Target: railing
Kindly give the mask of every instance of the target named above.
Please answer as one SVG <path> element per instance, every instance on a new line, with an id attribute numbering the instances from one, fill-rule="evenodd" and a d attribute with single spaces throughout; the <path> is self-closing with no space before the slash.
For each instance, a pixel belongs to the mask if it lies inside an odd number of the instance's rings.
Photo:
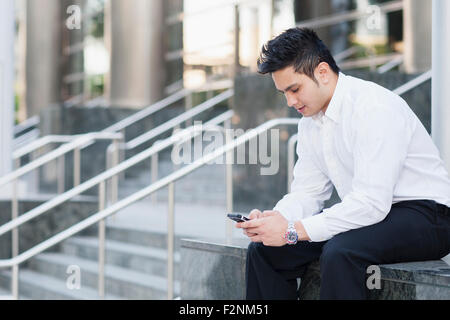
<path id="1" fill-rule="evenodd" d="M 190 90 L 182 90 L 156 103 L 151 105 L 136 113 L 102 130 L 101 132 L 110 132 L 110 133 L 122 131 L 123 137 L 125 138 L 124 130 L 128 127 L 148 116 L 174 103 L 175 102 L 184 98 L 190 94 Z M 27 145 L 13 153 L 13 158 L 16 162 L 17 159 L 26 155 L 48 144 L 59 142 L 69 142 L 78 136 L 62 135 L 50 135 L 41 138 L 33 142 L 29 145 Z M 33 119 L 32 125 L 37 119 Z M 87 145 L 83 146 L 87 148 Z"/>
<path id="2" fill-rule="evenodd" d="M 69 152 L 74 151 L 74 184 L 77 185 L 80 181 L 80 170 L 79 166 L 80 160 L 80 150 L 87 144 L 92 143 L 97 140 L 110 140 L 117 141 L 122 139 L 122 134 L 118 133 L 100 132 L 83 134 L 73 141 L 68 143 L 45 155 L 10 173 L 0 177 L 0 187 L 8 183 L 16 181 L 22 176 L 46 164 L 55 159 L 60 158 L 63 163 L 64 161 L 64 155 Z"/>
<path id="3" fill-rule="evenodd" d="M 430 70 L 426 72 L 408 82 L 394 90 L 392 91 L 398 95 L 402 95 L 407 92 L 421 84 L 432 78 L 432 70 Z"/>
<path id="4" fill-rule="evenodd" d="M 12 294 L 14 298 L 18 299 L 18 265 L 41 252 L 99 221 L 99 241 L 100 239 L 99 252 L 99 293 L 100 297 L 104 297 L 104 259 L 105 227 L 104 218 L 130 204 L 143 198 L 141 191 L 121 201 L 114 204 L 109 208 L 105 209 L 106 201 L 106 181 L 138 163 L 148 158 L 162 150 L 189 137 L 190 138 L 189 132 L 195 133 L 195 128 L 190 127 L 166 139 L 133 157 L 97 176 L 54 198 L 14 219 L 0 227 L 0 235 L 16 230 L 19 226 L 78 195 L 87 190 L 97 185 L 99 186 L 99 212 L 66 230 L 56 235 L 36 246 L 18 255 L 18 246 L 13 253 L 13 259 L 0 260 L 0 268 L 5 267 L 13 267 L 12 278 Z M 230 110 L 208 122 L 201 128 L 209 129 L 211 126 L 214 130 L 219 122 L 228 121 L 232 116 L 234 112 Z M 154 189 L 152 192 L 156 191 L 168 184 L 161 185 L 161 181 L 166 177 L 151 185 Z M 104 216 L 105 210 L 111 210 L 114 210 Z M 173 239 L 169 239 L 169 243 L 172 243 L 172 254 L 173 252 Z M 173 255 L 171 262 L 173 271 Z M 17 246 L 18 242 L 13 244 Z M 173 215 L 173 204 L 172 207 L 171 205 Z"/>
<path id="5" fill-rule="evenodd" d="M 115 132 L 123 130 L 146 117 L 153 114 L 162 109 L 184 98 L 190 94 L 189 90 L 184 89 L 173 94 L 166 98 L 156 103 L 151 105 L 132 115 L 106 128 L 101 131 L 105 132 Z"/>
<path id="6" fill-rule="evenodd" d="M 13 139 L 13 149 L 15 150 L 24 146 L 34 141 L 39 138 L 40 132 L 40 130 L 36 128 L 29 131 L 23 134 L 18 137 Z"/>
<path id="7" fill-rule="evenodd" d="M 376 66 L 381 64 L 385 65 L 385 64 L 390 62 L 395 61 L 402 59 L 403 55 L 396 53 L 391 53 L 387 54 L 381 55 L 359 58 L 342 61 L 339 64 L 340 69 L 345 70 L 356 68 L 361 68 L 370 67 L 374 71 L 376 70 Z"/>
<path id="8" fill-rule="evenodd" d="M 176 125 L 162 125 L 153 129 L 145 134 L 136 138 L 125 145 L 125 149 L 131 149 L 171 129 L 185 121 L 225 100 L 233 95 L 232 89 L 229 90 L 205 102 L 194 108 L 187 106 L 190 110 L 167 122 Z M 116 123 L 102 130 L 101 132 L 121 132 L 125 140 L 125 129 L 130 126 L 181 99 L 185 98 L 195 90 L 201 90 L 203 87 L 198 88 L 191 90 L 184 89 Z M 13 157 L 18 168 L 19 159 L 29 153 L 48 144 L 58 142 L 67 142 L 72 140 L 70 136 L 46 136 L 14 152 Z M 108 161 L 112 157 L 111 153 L 114 153 L 114 147 L 112 144 L 108 150 Z M 224 83 L 215 89 L 229 88 L 230 83 Z M 64 185 L 61 181 L 65 175 L 59 175 L 58 185 Z M 81 149 L 88 147 L 91 143 L 86 143 Z M 63 190 L 58 186 L 58 193 Z M 211 88 L 205 87 L 208 91 Z"/>
<path id="9" fill-rule="evenodd" d="M 30 130 L 30 129 L 35 127 L 39 124 L 40 118 L 39 120 L 39 116 L 34 116 L 16 125 L 13 130 L 14 137 L 21 134 L 26 131 Z"/>
<path id="10" fill-rule="evenodd" d="M 362 58 L 345 61 L 342 60 L 356 52 L 356 48 L 352 47 L 334 56 L 337 62 L 342 70 L 353 68 L 371 67 L 372 70 L 376 70 L 376 65 L 384 64 L 378 70 L 381 74 L 400 64 L 403 62 L 403 55 L 394 53 L 376 56 L 372 55 L 366 58 Z M 354 21 L 368 16 L 368 13 L 357 9 L 351 11 L 339 13 L 335 13 L 331 15 L 311 19 L 302 21 L 296 24 L 297 27 L 304 28 L 320 28 L 330 26 L 344 22 Z M 376 5 L 382 13 L 388 13 L 403 10 L 404 5 L 403 0 L 398 0 Z"/>
<path id="11" fill-rule="evenodd" d="M 356 20 L 366 17 L 368 14 L 365 12 L 358 10 L 351 11 L 340 13 L 335 13 L 335 14 L 323 17 L 315 18 L 308 20 L 302 21 L 295 26 L 302 28 L 304 27 L 311 28 L 317 28 L 324 27 L 344 22 Z M 381 12 L 388 13 L 402 10 L 404 5 L 402 0 L 398 1 L 393 1 L 377 5 Z"/>
<path id="12" fill-rule="evenodd" d="M 209 109 L 221 102 L 229 98 L 233 95 L 233 89 L 229 89 L 213 98 L 182 114 L 125 144 L 119 143 L 118 137 L 123 141 L 125 134 L 125 128 L 140 120 L 144 117 L 159 110 L 172 103 L 184 95 L 184 91 L 163 100 L 158 103 L 111 126 L 99 133 L 95 133 L 98 137 L 107 136 L 113 137 L 114 143 L 107 148 L 107 166 L 116 165 L 120 162 L 119 153 L 122 150 L 130 150 L 167 131 L 175 128 L 183 122 L 188 120 L 196 115 Z M 21 176 L 59 157 L 58 170 L 58 193 L 64 192 L 65 176 L 65 159 L 64 154 L 70 151 L 74 150 L 74 187 L 80 184 L 80 151 L 94 142 L 91 138 L 93 134 L 86 134 L 74 141 L 64 145 L 17 170 L 5 176 L 0 178 L 0 187 L 8 182 L 15 181 Z M 12 189 L 12 218 L 16 217 L 18 214 L 17 183 L 15 182 Z M 118 181 L 116 176 L 111 180 L 111 199 L 116 199 L 118 194 Z M 19 155 L 24 155 L 28 151 L 41 144 L 37 143 L 34 147 L 23 151 Z M 119 136 L 114 136 L 114 130 L 119 130 L 122 132 Z"/>
<path id="13" fill-rule="evenodd" d="M 377 71 L 379 74 L 383 74 L 392 69 L 398 66 L 404 62 L 404 56 L 402 55 L 399 56 L 394 58 L 390 61 L 383 65 L 378 68 Z"/>
<path id="14" fill-rule="evenodd" d="M 82 135 L 48 135 L 34 141 L 27 145 L 14 151 L 13 154 L 13 160 L 15 163 L 15 168 L 21 167 L 19 162 L 20 158 L 41 148 L 49 144 L 56 143 L 65 143 L 70 142 L 80 137 Z"/>
<path id="15" fill-rule="evenodd" d="M 124 148 L 128 150 L 133 149 L 154 138 L 161 134 L 177 127 L 182 123 L 193 118 L 195 116 L 203 112 L 232 97 L 234 93 L 234 89 L 228 89 L 228 90 L 208 100 L 178 116 L 155 128 L 150 131 L 143 134 L 135 138 L 128 142 L 126 142 Z"/>
<path id="16" fill-rule="evenodd" d="M 14 137 L 13 142 L 13 148 L 15 149 L 19 148 L 24 145 L 25 145 L 31 141 L 33 141 L 39 137 L 39 129 L 37 128 L 40 120 L 39 116 L 34 116 L 30 118 L 15 126 L 14 125 L 13 134 Z"/>

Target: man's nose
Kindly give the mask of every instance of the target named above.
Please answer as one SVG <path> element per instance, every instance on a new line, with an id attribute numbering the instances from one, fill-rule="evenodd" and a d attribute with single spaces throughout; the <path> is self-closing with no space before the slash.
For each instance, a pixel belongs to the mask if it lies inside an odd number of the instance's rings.
<path id="1" fill-rule="evenodd" d="M 297 106 L 298 99 L 294 96 L 296 95 L 290 94 L 286 94 L 286 98 L 288 106 L 291 107 L 295 107 L 296 104 Z"/>

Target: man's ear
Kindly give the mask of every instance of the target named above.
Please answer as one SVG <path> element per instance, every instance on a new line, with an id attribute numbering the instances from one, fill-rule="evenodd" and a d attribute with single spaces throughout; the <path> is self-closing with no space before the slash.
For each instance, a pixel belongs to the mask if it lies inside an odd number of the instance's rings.
<path id="1" fill-rule="evenodd" d="M 321 83 L 325 85 L 326 85 L 329 83 L 330 79 L 330 71 L 331 71 L 329 66 L 328 63 L 324 62 L 321 62 L 316 68 L 315 73 L 316 79 Z"/>

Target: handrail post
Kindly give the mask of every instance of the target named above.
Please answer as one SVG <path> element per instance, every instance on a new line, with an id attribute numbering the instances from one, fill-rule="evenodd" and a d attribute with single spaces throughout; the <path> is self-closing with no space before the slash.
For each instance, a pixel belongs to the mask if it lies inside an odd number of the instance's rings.
<path id="1" fill-rule="evenodd" d="M 158 153 L 155 153 L 155 154 L 151 156 L 151 182 L 153 183 L 157 181 L 158 177 Z M 157 203 L 157 194 L 155 191 L 151 196 L 152 203 L 155 204 Z"/>
<path id="2" fill-rule="evenodd" d="M 168 282 L 167 295 L 168 300 L 172 300 L 174 295 L 174 279 L 173 275 L 174 271 L 174 211 L 175 193 L 174 182 L 171 182 L 168 186 L 168 221 L 167 244 L 168 248 L 167 253 L 167 278 Z"/>
<path id="3" fill-rule="evenodd" d="M 111 162 L 111 166 L 114 167 L 118 165 L 120 160 L 120 143 L 118 140 L 114 139 L 113 144 L 113 149 Z M 112 182 L 111 201 L 112 204 L 118 201 L 118 191 L 119 175 L 114 175 L 111 179 Z"/>
<path id="4" fill-rule="evenodd" d="M 64 193 L 65 189 L 65 155 L 61 155 L 58 159 L 57 161 L 58 173 L 57 184 L 57 188 L 58 194 L 60 194 Z"/>
<path id="5" fill-rule="evenodd" d="M 11 289 L 13 298 L 17 300 L 19 297 L 19 267 L 16 263 L 12 268 Z M 19 215 L 18 200 L 18 191 L 17 189 L 18 179 L 13 180 L 12 189 L 12 220 L 17 219 Z M 12 258 L 16 257 L 19 253 L 19 241 L 18 228 L 14 228 L 12 231 Z"/>
<path id="6" fill-rule="evenodd" d="M 99 240 L 98 263 L 99 272 L 98 273 L 98 291 L 100 299 L 104 299 L 105 295 L 105 275 L 104 277 L 105 261 L 105 219 L 99 220 L 99 227 L 98 232 Z M 106 194 L 105 189 L 105 181 L 101 181 L 99 185 L 99 211 L 105 210 L 105 198 Z"/>
<path id="7" fill-rule="evenodd" d="M 122 148 L 122 144 L 125 143 L 126 139 L 126 128 L 123 128 L 120 132 L 122 135 L 123 136 L 119 139 L 114 139 L 115 144 L 117 148 L 117 163 L 113 165 L 116 165 L 124 161 L 125 159 L 125 152 L 126 152 L 125 148 Z M 125 177 L 125 173 L 123 172 L 121 173 L 120 173 L 118 177 L 121 179 L 124 179 Z"/>
<path id="8" fill-rule="evenodd" d="M 191 91 L 186 95 L 185 100 L 185 110 L 186 112 L 192 109 L 193 105 L 193 91 Z M 192 119 L 187 119 L 186 122 L 186 126 L 188 127 L 192 125 Z"/>
<path id="9" fill-rule="evenodd" d="M 226 154 L 226 204 L 227 212 L 229 213 L 233 212 L 233 175 L 232 171 L 233 159 L 234 154 L 233 149 L 225 153 Z M 232 236 L 233 232 L 233 225 L 231 220 L 226 219 L 226 239 L 227 243 L 231 243 Z M 232 140 L 230 129 L 231 129 L 231 122 L 229 119 L 224 122 L 225 134 L 225 138 L 226 144 L 230 143 Z"/>
<path id="10" fill-rule="evenodd" d="M 74 166 L 73 170 L 74 174 L 73 181 L 74 179 L 74 187 L 78 186 L 80 183 L 80 169 L 81 165 L 80 160 L 80 148 L 78 147 L 73 150 L 73 156 Z"/>
<path id="11" fill-rule="evenodd" d="M 107 150 L 107 164 L 110 168 L 114 167 L 118 165 L 120 160 L 120 148 L 122 139 L 113 139 L 113 142 Z M 118 191 L 119 177 L 122 173 L 113 176 L 110 180 L 110 194 L 109 203 L 112 204 L 116 203 L 118 200 Z M 114 214 L 111 218 L 114 221 L 116 217 Z M 121 133 L 124 134 L 124 132 Z"/>

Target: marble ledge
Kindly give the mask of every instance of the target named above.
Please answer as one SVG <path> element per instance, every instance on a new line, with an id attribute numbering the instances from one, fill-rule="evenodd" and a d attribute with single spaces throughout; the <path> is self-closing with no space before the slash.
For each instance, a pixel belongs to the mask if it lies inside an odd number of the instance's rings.
<path id="1" fill-rule="evenodd" d="M 382 280 L 399 281 L 406 283 L 448 287 L 450 290 L 450 265 L 443 260 L 432 260 L 434 261 L 429 261 L 407 262 L 401 263 L 380 265 L 381 274 Z"/>

